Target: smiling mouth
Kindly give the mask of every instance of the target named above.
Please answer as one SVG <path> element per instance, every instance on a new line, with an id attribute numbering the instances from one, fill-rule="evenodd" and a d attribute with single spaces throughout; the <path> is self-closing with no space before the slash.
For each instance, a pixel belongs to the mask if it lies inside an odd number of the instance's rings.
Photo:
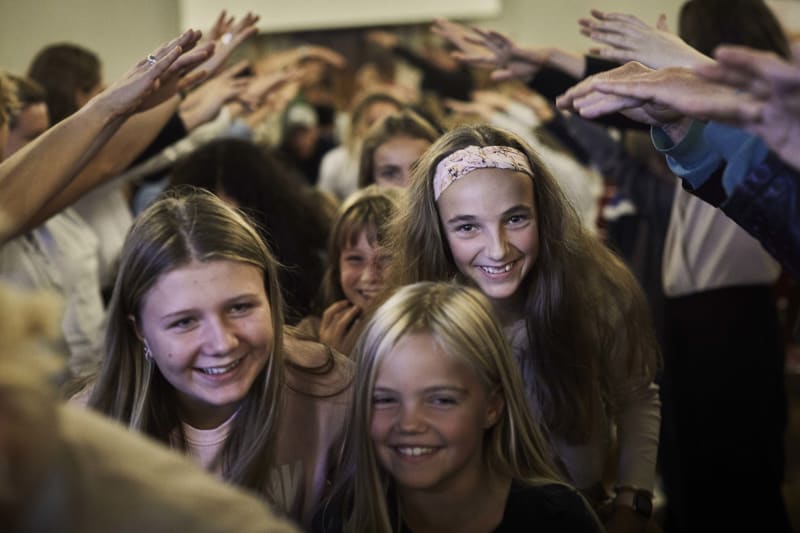
<path id="1" fill-rule="evenodd" d="M 199 371 L 207 375 L 221 375 L 226 373 L 234 369 L 241 363 L 245 356 L 243 356 L 227 365 L 221 366 L 201 368 L 195 368 L 195 370 Z"/>
<path id="2" fill-rule="evenodd" d="M 492 275 L 496 275 L 505 273 L 509 272 L 512 268 L 515 262 L 510 262 L 505 265 L 497 267 L 491 266 L 479 266 L 479 268 L 488 274 Z"/>
<path id="3" fill-rule="evenodd" d="M 378 294 L 379 290 L 358 290 L 359 294 L 363 297 L 368 300 L 373 298 Z"/>
<path id="4" fill-rule="evenodd" d="M 401 455 L 413 457 L 417 457 L 422 456 L 429 455 L 435 452 L 438 448 L 424 447 L 395 447 L 395 450 Z"/>

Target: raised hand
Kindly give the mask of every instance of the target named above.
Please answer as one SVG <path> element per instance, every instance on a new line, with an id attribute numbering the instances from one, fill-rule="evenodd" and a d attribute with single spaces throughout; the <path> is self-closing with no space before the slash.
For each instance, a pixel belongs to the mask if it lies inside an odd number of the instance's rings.
<path id="1" fill-rule="evenodd" d="M 242 60 L 201 85 L 196 89 L 189 93 L 179 108 L 180 115 L 187 129 L 191 130 L 200 125 L 213 119 L 218 113 L 223 105 L 232 100 L 241 98 L 250 83 L 249 78 L 237 78 L 236 75 L 248 66 L 247 60 Z"/>
<path id="2" fill-rule="evenodd" d="M 240 95 L 239 100 L 246 105 L 248 109 L 253 110 L 262 106 L 267 100 L 272 95 L 283 86 L 291 82 L 299 80 L 302 73 L 300 69 L 294 68 L 289 68 L 271 73 L 258 75 L 252 79 L 246 90 Z"/>
<path id="3" fill-rule="evenodd" d="M 256 24 L 260 17 L 249 12 L 238 22 L 232 17 L 228 20 L 224 11 L 223 11 L 211 31 L 219 35 L 214 41 L 214 53 L 197 69 L 207 72 L 207 75 L 214 75 L 222 66 L 236 48 L 246 39 L 257 32 Z"/>
<path id="4" fill-rule="evenodd" d="M 226 10 L 222 10 L 214 24 L 204 37 L 212 42 L 216 41 L 222 38 L 225 33 L 229 32 L 233 28 L 234 18 L 233 16 L 228 17 Z"/>
<path id="5" fill-rule="evenodd" d="M 692 90 L 685 83 L 697 79 L 689 70 L 674 68 L 670 69 L 654 70 L 636 62 L 629 62 L 621 67 L 589 77 L 570 89 L 556 100 L 557 106 L 563 110 L 574 111 L 587 118 L 592 118 L 611 113 L 619 112 L 632 119 L 643 123 L 672 129 L 675 124 L 682 121 L 683 113 L 671 107 L 673 93 L 687 96 L 691 99 Z"/>
<path id="6" fill-rule="evenodd" d="M 211 54 L 207 47 L 192 50 L 201 36 L 201 32 L 189 29 L 180 36 L 165 44 L 140 61 L 124 75 L 91 100 L 90 104 L 103 109 L 103 113 L 110 120 L 152 107 L 175 95 L 179 89 L 179 82 L 184 72 L 194 68 Z"/>
<path id="7" fill-rule="evenodd" d="M 492 67 L 496 64 L 492 62 L 491 53 L 482 46 L 471 41 L 471 39 L 475 35 L 473 29 L 445 19 L 436 19 L 431 27 L 432 33 L 451 43 L 456 49 L 458 54 L 473 57 L 485 56 L 485 66 Z"/>
<path id="8" fill-rule="evenodd" d="M 606 46 L 592 49 L 592 53 L 611 60 L 621 62 L 636 61 L 655 69 L 673 66 L 690 67 L 697 64 L 713 63 L 713 60 L 693 48 L 668 30 L 664 13 L 659 17 L 656 27 L 651 27 L 634 15 L 619 13 L 608 13 L 597 10 L 591 10 L 592 18 L 579 19 L 580 30 L 582 34 Z"/>
<path id="9" fill-rule="evenodd" d="M 534 75 L 544 66 L 556 68 L 576 77 L 582 76 L 585 65 L 583 57 L 554 47 L 521 47 L 508 37 L 499 32 L 477 28 L 469 28 L 453 22 L 441 19 L 436 21 L 432 27 L 433 32 L 452 43 L 458 49 L 452 54 L 461 61 L 472 66 L 492 69 L 491 78 L 497 81 L 528 78 Z"/>
<path id="10" fill-rule="evenodd" d="M 717 82 L 736 89 L 733 98 L 705 100 L 695 105 L 706 105 L 704 111 L 710 118 L 743 128 L 762 137 L 769 147 L 794 168 L 800 169 L 800 64 L 784 60 L 772 52 L 759 51 L 739 46 L 722 46 L 715 51 L 716 65 L 698 66 L 695 71 L 708 81 Z"/>
<path id="11" fill-rule="evenodd" d="M 324 312 L 321 319 L 320 330 L 320 341 L 342 353 L 347 354 L 352 350 L 357 334 L 357 330 L 354 326 L 362 311 L 359 307 L 353 305 L 347 300 L 340 300 L 329 306 Z"/>

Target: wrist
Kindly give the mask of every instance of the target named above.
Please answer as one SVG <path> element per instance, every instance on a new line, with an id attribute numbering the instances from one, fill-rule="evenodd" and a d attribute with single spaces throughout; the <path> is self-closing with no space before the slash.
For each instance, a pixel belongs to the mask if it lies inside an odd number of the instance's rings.
<path id="1" fill-rule="evenodd" d="M 652 516 L 653 506 L 652 502 L 653 496 L 651 492 L 646 490 L 630 486 L 614 487 L 616 495 L 613 502 L 614 507 L 624 507 L 632 509 L 639 515 L 644 518 L 648 519 Z"/>
<path id="2" fill-rule="evenodd" d="M 680 119 L 670 122 L 666 122 L 661 125 L 661 128 L 672 141 L 674 145 L 678 144 L 685 138 L 689 131 L 693 121 L 687 117 L 681 117 Z"/>

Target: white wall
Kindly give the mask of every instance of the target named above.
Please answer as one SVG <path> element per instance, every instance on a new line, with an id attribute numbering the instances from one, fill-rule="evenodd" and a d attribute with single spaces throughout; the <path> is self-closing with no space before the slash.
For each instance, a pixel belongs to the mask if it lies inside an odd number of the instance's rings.
<path id="1" fill-rule="evenodd" d="M 105 78 L 112 81 L 157 45 L 180 32 L 180 0 L 0 0 L 0 68 L 23 74 L 34 54 L 46 44 L 61 41 L 72 41 L 98 53 L 105 67 Z M 592 7 L 601 7 L 607 11 L 631 12 L 653 24 L 661 11 L 667 13 L 670 26 L 674 28 L 678 10 L 682 0 L 500 0 L 502 7 L 501 15 L 491 19 L 482 19 L 477 23 L 504 31 L 524 43 L 534 45 L 558 44 L 573 51 L 585 51 L 592 43 L 578 33 L 577 19 L 587 15 Z M 793 0 L 770 0 L 776 11 L 788 27 L 800 28 L 800 2 Z M 281 0 L 282 5 L 308 6 L 311 0 Z M 224 4 L 203 0 L 191 0 L 221 7 L 235 5 L 236 0 L 230 0 Z M 395 4 L 404 0 L 368 0 L 373 6 L 381 2 Z M 262 18 L 269 19 L 270 13 L 261 11 Z M 337 0 L 329 0 L 331 6 L 339 5 Z M 427 4 L 436 5 L 438 0 L 429 0 Z M 243 13 L 232 8 L 233 15 Z M 440 6 L 453 5 L 451 0 Z"/>
<path id="2" fill-rule="evenodd" d="M 342 0 L 300 0 L 293 2 L 282 0 L 228 0 L 225 5 L 232 12 L 244 13 L 248 11 L 261 14 L 259 25 L 261 32 L 286 32 L 301 29 L 319 29 L 390 24 L 410 24 L 429 21 L 436 17 L 451 17 L 458 18 L 496 16 L 501 10 L 501 0 Z M 178 0 L 181 25 L 188 27 L 205 24 L 215 18 L 220 6 L 207 0 Z"/>
<path id="3" fill-rule="evenodd" d="M 46 45 L 59 42 L 71 42 L 85 47 L 98 54 L 104 67 L 104 76 L 107 81 L 114 80 L 158 45 L 178 32 L 177 0 L 0 0 L 0 68 L 24 75 L 33 56 Z"/>

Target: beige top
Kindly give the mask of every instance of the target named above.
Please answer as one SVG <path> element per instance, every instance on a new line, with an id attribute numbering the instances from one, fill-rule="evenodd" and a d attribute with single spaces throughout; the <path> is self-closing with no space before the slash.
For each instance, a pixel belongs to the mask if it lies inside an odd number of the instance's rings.
<path id="1" fill-rule="evenodd" d="M 632 486 L 652 491 L 655 480 L 660 421 L 660 404 L 659 389 L 653 378 L 655 369 L 647 375 L 630 374 L 625 363 L 629 351 L 633 348 L 627 336 L 624 313 L 609 299 L 598 295 L 598 305 L 603 305 L 610 328 L 615 334 L 605 351 L 606 359 L 602 366 L 608 374 L 609 394 L 608 402 L 604 402 L 604 410 L 594 419 L 587 442 L 580 444 L 572 444 L 562 435 L 550 433 L 559 462 L 565 467 L 571 483 L 579 489 L 589 489 L 602 481 L 609 453 L 615 436 L 617 444 L 617 466 L 614 484 L 618 486 Z M 517 360 L 527 356 L 528 343 L 524 320 L 520 320 L 504 330 Z M 542 409 L 530 387 L 525 386 L 529 403 L 536 420 L 542 420 Z M 601 395 L 598 387 L 585 393 Z"/>
<path id="2" fill-rule="evenodd" d="M 275 504 L 279 511 L 308 525 L 316 505 L 321 499 L 329 481 L 331 471 L 337 463 L 343 442 L 345 420 L 351 389 L 352 363 L 344 356 L 329 351 L 318 343 L 297 340 L 286 335 L 288 365 L 286 377 L 285 401 L 277 434 L 276 462 L 270 474 L 270 493 L 274 495 Z M 218 457 L 231 429 L 235 415 L 216 428 L 203 430 L 184 424 L 183 429 L 189 454 L 206 469 L 213 469 L 217 475 L 221 475 Z M 329 363 L 329 354 L 333 354 L 333 364 L 328 372 L 319 373 L 294 367 L 319 368 Z"/>

